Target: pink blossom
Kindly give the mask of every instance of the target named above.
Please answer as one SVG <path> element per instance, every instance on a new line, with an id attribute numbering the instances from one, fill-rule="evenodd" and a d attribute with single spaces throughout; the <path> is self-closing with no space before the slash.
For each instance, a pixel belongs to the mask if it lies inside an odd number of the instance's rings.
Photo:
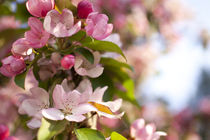
<path id="1" fill-rule="evenodd" d="M 92 78 L 95 78 L 99 76 L 103 73 L 103 69 L 104 69 L 103 67 L 99 65 L 100 59 L 100 53 L 98 52 L 93 52 L 94 58 L 94 64 L 91 64 L 87 59 L 80 55 L 77 55 L 75 59 L 75 63 L 74 68 L 77 73 L 82 76 L 88 76 Z"/>
<path id="2" fill-rule="evenodd" d="M 4 75 L 4 76 L 11 77 L 12 77 L 23 72 L 24 71 L 26 66 L 24 60 L 21 58 L 16 57 L 12 56 L 8 56 L 10 57 L 5 58 L 2 60 L 2 64 L 3 64 L 1 68 L 0 66 L 0 73 Z"/>
<path id="3" fill-rule="evenodd" d="M 31 30 L 26 32 L 25 35 L 26 40 L 29 42 L 29 46 L 31 46 L 33 48 L 40 48 L 47 44 L 48 40 L 50 36 L 50 34 L 44 30 L 42 22 L 38 19 L 33 17 L 30 17 L 28 21 L 28 24 L 31 28 Z"/>
<path id="4" fill-rule="evenodd" d="M 65 55 L 61 61 L 61 66 L 65 69 L 67 70 L 72 68 L 74 65 L 75 61 L 75 57 L 72 55 L 66 55 L 66 57 Z"/>
<path id="5" fill-rule="evenodd" d="M 45 17 L 48 12 L 53 9 L 54 9 L 55 5 L 55 4 L 54 0 L 28 0 L 26 4 L 27 9 L 33 16 L 40 17 Z"/>
<path id="6" fill-rule="evenodd" d="M 33 129 L 35 128 L 39 128 L 41 124 L 42 113 L 41 115 L 42 108 L 43 109 L 48 108 L 50 103 L 49 102 L 49 95 L 44 89 L 36 87 L 30 89 L 30 95 L 23 100 L 21 105 L 19 106 L 19 110 L 18 110 L 20 114 L 26 114 L 32 117 L 34 117 L 27 123 L 28 127 Z"/>
<path id="7" fill-rule="evenodd" d="M 130 129 L 130 133 L 131 137 L 135 139 L 136 140 L 157 140 L 161 137 L 159 136 L 164 136 L 168 135 L 164 132 L 160 131 L 156 131 L 156 128 L 154 124 L 147 124 L 145 127 L 145 123 L 144 119 L 139 119 L 135 121 L 134 122 L 131 126 Z"/>
<path id="8" fill-rule="evenodd" d="M 76 33 L 81 29 L 81 21 L 77 22 L 74 26 L 74 17 L 71 11 L 67 9 L 63 9 L 62 14 L 61 14 L 56 10 L 52 10 L 49 12 L 48 13 L 44 20 L 44 27 L 46 31 L 52 34 L 57 37 L 67 37 L 71 36 Z"/>
<path id="9" fill-rule="evenodd" d="M 86 19 L 87 18 L 89 14 L 93 12 L 93 7 L 92 3 L 87 0 L 82 0 L 84 1 L 81 1 L 78 5 L 77 9 L 78 17 L 84 19 Z"/>
<path id="10" fill-rule="evenodd" d="M 86 20 L 87 27 L 86 25 L 85 29 L 86 31 L 89 36 L 91 36 L 96 39 L 99 40 L 105 39 L 107 37 L 112 33 L 113 28 L 113 24 L 108 24 L 108 17 L 104 14 L 99 14 L 96 12 L 94 12 L 90 14 L 89 15 Z"/>
<path id="11" fill-rule="evenodd" d="M 53 94 L 54 108 L 44 109 L 42 112 L 43 116 L 51 120 L 63 120 L 64 118 L 69 121 L 74 122 L 79 122 L 83 121 L 86 117 L 82 114 L 86 114 L 86 113 L 91 111 L 95 109 L 90 105 L 88 104 L 78 104 L 80 103 L 81 93 L 80 93 L 76 90 L 66 92 L 62 86 L 60 85 L 56 85 L 55 90 L 54 88 Z M 63 111 L 60 111 L 61 110 Z"/>
<path id="12" fill-rule="evenodd" d="M 0 140 L 3 140 L 9 136 L 9 128 L 6 126 L 1 124 L 0 127 Z"/>

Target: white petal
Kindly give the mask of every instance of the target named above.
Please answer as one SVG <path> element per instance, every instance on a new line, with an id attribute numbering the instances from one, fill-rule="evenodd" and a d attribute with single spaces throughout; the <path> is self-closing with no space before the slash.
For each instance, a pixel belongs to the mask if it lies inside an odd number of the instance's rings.
<path id="1" fill-rule="evenodd" d="M 96 78 L 100 76 L 103 72 L 104 68 L 100 66 L 97 66 L 89 70 L 87 70 L 87 76 L 91 77 L 92 78 Z"/>
<path id="2" fill-rule="evenodd" d="M 21 110 L 26 113 L 30 116 L 34 116 L 37 112 L 38 113 L 39 110 L 41 109 L 37 102 L 39 101 L 31 99 L 26 99 L 26 101 L 25 99 L 21 105 L 22 110 L 21 108 Z"/>
<path id="3" fill-rule="evenodd" d="M 102 88 L 99 88 L 95 89 L 95 90 L 90 98 L 90 101 L 101 102 L 103 98 L 104 93 L 107 89 L 109 87 L 106 86 Z"/>
<path id="4" fill-rule="evenodd" d="M 46 118 L 52 120 L 56 120 L 54 121 L 59 120 L 63 120 L 64 118 L 64 114 L 59 110 L 55 108 L 51 108 L 47 109 L 43 109 L 42 111 L 42 115 Z"/>
<path id="5" fill-rule="evenodd" d="M 28 127 L 32 129 L 35 129 L 40 127 L 41 125 L 41 120 L 36 118 L 34 118 L 30 120 L 27 124 Z"/>
<path id="6" fill-rule="evenodd" d="M 122 104 L 122 99 L 116 99 L 118 100 L 106 102 L 106 105 L 110 108 L 112 112 L 115 112 L 119 110 Z"/>
<path id="7" fill-rule="evenodd" d="M 86 117 L 82 115 L 69 115 L 65 117 L 66 119 L 67 120 L 71 122 L 81 122 L 86 119 Z"/>
<path id="8" fill-rule="evenodd" d="M 97 111 L 97 109 L 91 105 L 89 104 L 82 104 L 78 106 L 72 110 L 72 112 L 74 115 L 78 115 L 85 114 L 92 111 Z"/>

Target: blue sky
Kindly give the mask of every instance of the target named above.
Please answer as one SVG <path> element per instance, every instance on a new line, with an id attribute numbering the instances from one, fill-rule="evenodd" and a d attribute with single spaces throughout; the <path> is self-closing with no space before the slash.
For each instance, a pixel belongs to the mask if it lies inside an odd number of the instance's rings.
<path id="1" fill-rule="evenodd" d="M 161 74 L 154 76 L 150 76 L 143 84 L 139 89 L 147 96 L 151 99 L 158 97 L 162 97 L 168 101 L 170 109 L 175 110 L 179 110 L 183 108 L 187 105 L 189 100 L 195 95 L 196 87 L 198 83 L 198 79 L 202 68 L 205 67 L 210 68 L 210 61 L 210 50 L 204 50 L 198 40 L 199 34 L 202 29 L 206 29 L 210 32 L 210 16 L 209 18 L 210 10 L 210 0 L 185 0 L 184 3 L 187 7 L 191 9 L 193 17 L 192 19 L 183 23 L 178 25 L 178 32 L 183 36 L 176 44 L 175 49 L 171 52 L 167 54 L 161 56 L 155 63 L 156 72 L 157 70 Z"/>

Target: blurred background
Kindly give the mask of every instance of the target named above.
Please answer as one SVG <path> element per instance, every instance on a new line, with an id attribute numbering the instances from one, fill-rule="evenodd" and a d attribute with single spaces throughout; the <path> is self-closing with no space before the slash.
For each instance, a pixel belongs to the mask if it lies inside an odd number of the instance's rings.
<path id="1" fill-rule="evenodd" d="M 200 1 L 196 0 L 92 0 L 95 10 L 105 13 L 110 17 L 110 22 L 114 23 L 114 32 L 120 34 L 113 40 L 121 46 L 128 60 L 128 63 L 133 66 L 135 71 L 131 75 L 135 82 L 135 95 L 143 109 L 137 111 L 127 118 L 131 119 L 143 117 L 146 121 L 155 123 L 159 129 L 163 130 L 168 133 L 167 140 L 210 140 L 210 53 L 210 46 L 209 42 L 210 36 L 210 20 L 209 16 L 210 10 L 210 0 L 204 0 Z M 26 9 L 24 0 L 0 0 L 0 60 L 10 53 L 11 46 L 14 41 L 22 36 L 27 29 L 27 20 L 30 16 Z M 23 91 L 14 85 L 13 81 L 0 75 L 0 106 L 2 107 L 0 111 L 0 123 L 20 125 L 20 122 L 17 122 L 17 101 L 15 94 Z M 16 135 L 23 139 L 29 140 L 31 132 L 25 133 L 25 130 L 19 129 L 18 131 L 14 131 Z M 136 109 L 125 102 L 124 108 L 128 113 L 131 107 Z M 119 126 L 118 122 L 113 122 L 113 125 L 106 127 L 114 129 Z M 31 79 L 27 79 L 29 88 Z M 103 120 L 103 125 L 107 125 L 105 120 Z M 14 115 L 7 115 L 12 113 Z"/>

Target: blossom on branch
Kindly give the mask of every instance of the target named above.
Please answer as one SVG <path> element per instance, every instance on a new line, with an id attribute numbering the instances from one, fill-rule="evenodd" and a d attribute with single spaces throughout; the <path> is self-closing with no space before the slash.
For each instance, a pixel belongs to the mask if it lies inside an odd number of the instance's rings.
<path id="1" fill-rule="evenodd" d="M 74 17 L 71 11 L 67 9 L 63 9 L 62 13 L 61 14 L 56 10 L 52 10 L 49 12 L 48 13 L 44 20 L 44 27 L 47 32 L 57 37 L 68 37 L 73 35 L 78 32 L 81 28 L 81 21 L 77 22 L 74 26 Z"/>

